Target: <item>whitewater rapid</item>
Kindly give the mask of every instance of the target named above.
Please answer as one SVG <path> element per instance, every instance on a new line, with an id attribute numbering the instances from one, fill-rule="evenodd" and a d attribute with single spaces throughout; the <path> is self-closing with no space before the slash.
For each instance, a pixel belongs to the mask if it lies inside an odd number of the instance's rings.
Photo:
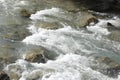
<path id="1" fill-rule="evenodd" d="M 100 56 L 106 56 L 111 58 L 119 62 L 120 51 L 120 47 L 119 42 L 112 41 L 106 38 L 105 36 L 110 34 L 111 32 L 107 29 L 107 25 L 105 25 L 109 22 L 116 26 L 119 26 L 120 19 L 115 17 L 108 20 L 100 19 L 99 18 L 99 23 L 92 25 L 94 24 L 87 26 L 86 30 L 82 29 L 76 29 L 74 25 L 73 16 L 74 15 L 64 10 L 59 8 L 52 7 L 50 8 L 46 8 L 36 12 L 37 13 L 30 15 L 31 23 L 27 26 L 29 26 L 28 29 L 32 34 L 21 41 L 23 43 L 27 45 L 31 44 L 34 45 L 41 46 L 49 50 L 55 51 L 55 53 L 59 55 L 55 60 L 49 60 L 45 63 L 34 63 L 28 62 L 23 59 L 19 59 L 14 63 L 8 65 L 3 69 L 8 73 L 13 73 L 19 76 L 19 80 L 120 80 L 120 76 L 118 74 L 118 78 L 113 78 L 103 74 L 98 71 L 107 67 L 107 65 L 98 62 L 95 58 L 95 57 Z M 55 22 L 61 25 L 61 27 L 57 29 L 53 30 L 40 28 L 36 27 L 36 22 L 40 22 L 38 21 Z M 8 3 L 15 2 L 13 6 L 9 8 L 6 4 L 5 7 L 7 8 L 5 9 L 11 11 L 9 10 L 13 9 L 18 11 L 20 6 L 22 5 L 27 6 L 29 5 L 28 1 L 21 1 L 17 0 L 15 1 L 8 1 Z M 8 0 L 0 0 L 1 3 L 6 3 L 4 2 Z M 12 16 L 14 14 L 8 13 Z M 22 57 L 24 58 L 24 54 Z"/>

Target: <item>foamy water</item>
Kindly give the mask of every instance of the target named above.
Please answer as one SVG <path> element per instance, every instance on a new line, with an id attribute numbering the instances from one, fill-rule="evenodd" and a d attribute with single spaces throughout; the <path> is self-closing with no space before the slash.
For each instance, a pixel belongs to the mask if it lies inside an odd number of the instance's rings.
<path id="1" fill-rule="evenodd" d="M 38 11 L 30 16 L 31 22 L 29 25 L 28 30 L 33 34 L 29 36 L 28 36 L 24 39 L 21 42 L 25 44 L 30 44 L 44 47 L 47 49 L 54 51 L 59 55 L 56 59 L 57 60 L 48 60 L 48 62 L 43 64 L 44 63 L 34 63 L 28 62 L 23 59 L 19 59 L 14 63 L 7 65 L 4 69 L 8 74 L 12 74 L 10 73 L 16 74 L 19 78 L 19 80 L 120 80 L 120 77 L 116 78 L 111 78 L 99 72 L 99 70 L 107 68 L 107 66 L 106 65 L 95 60 L 96 55 L 97 56 L 106 56 L 115 59 L 118 61 L 120 60 L 119 57 L 120 47 L 119 42 L 112 41 L 105 38 L 104 36 L 108 35 L 111 33 L 107 28 L 107 23 L 109 22 L 113 24 L 114 26 L 119 27 L 119 25 L 120 19 L 115 17 L 111 19 L 107 20 L 103 19 L 99 19 L 98 23 L 94 25 L 87 26 L 87 30 L 74 29 L 76 28 L 70 24 L 76 24 L 72 21 L 73 19 L 73 14 L 68 12 L 65 10 L 58 8 L 50 7 L 52 8 L 46 9 L 48 8 Z M 39 28 L 35 26 L 37 20 L 39 22 L 40 21 L 55 22 L 62 24 L 62 28 L 56 29 L 54 30 Z M 21 7 L 26 6 L 30 5 L 29 4 L 27 0 L 25 1 L 21 0 L 21 1 L 16 0 L 15 3 L 11 8 L 13 7 L 15 11 L 18 11 Z M 7 0 L 0 0 L 0 2 L 4 2 Z M 9 10 L 10 9 L 6 8 L 7 9 Z"/>

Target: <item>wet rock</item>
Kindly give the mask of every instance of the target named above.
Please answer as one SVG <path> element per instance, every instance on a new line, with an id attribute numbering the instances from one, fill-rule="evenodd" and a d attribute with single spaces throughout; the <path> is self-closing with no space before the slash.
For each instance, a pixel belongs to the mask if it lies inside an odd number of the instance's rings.
<path id="1" fill-rule="evenodd" d="M 47 59 L 46 59 L 45 55 L 45 51 L 40 49 L 41 50 L 34 50 L 36 49 L 29 51 L 26 56 L 25 59 L 26 60 L 32 62 L 36 62 L 41 63 L 39 62 L 44 63 L 45 63 Z"/>
<path id="2" fill-rule="evenodd" d="M 58 55 L 54 54 L 56 55 L 52 55 L 51 53 L 52 52 L 46 49 L 41 47 L 42 48 L 31 49 L 26 52 L 25 60 L 32 62 L 43 63 L 44 63 L 48 60 L 54 60 L 56 58 L 54 57 Z"/>
<path id="3" fill-rule="evenodd" d="M 119 28 L 115 27 L 112 23 L 108 22 L 107 25 L 107 29 L 110 31 L 116 30 L 120 30 Z"/>
<path id="4" fill-rule="evenodd" d="M 36 21 L 35 26 L 38 28 L 51 29 L 57 29 L 63 26 L 59 26 L 61 25 L 56 22 L 48 22 L 40 21 L 42 22 L 37 22 Z"/>
<path id="5" fill-rule="evenodd" d="M 112 31 L 110 35 L 109 33 L 108 37 L 107 35 L 108 39 L 120 42 L 120 31 Z"/>
<path id="6" fill-rule="evenodd" d="M 97 23 L 98 22 L 97 18 L 90 13 L 88 12 L 80 12 L 76 15 L 76 19 L 74 20 L 77 26 L 79 26 L 79 28 L 85 27 L 91 23 L 94 22 L 92 23 Z"/>
<path id="7" fill-rule="evenodd" d="M 26 17 L 30 17 L 31 13 L 30 15 L 30 12 L 25 9 L 24 9 L 20 11 L 21 16 Z"/>
<path id="8" fill-rule="evenodd" d="M 31 12 L 31 11 L 24 9 L 23 9 L 20 11 L 20 15 L 23 17 L 29 18 L 31 15 L 32 13 L 33 15 L 36 11 Z"/>
<path id="9" fill-rule="evenodd" d="M 0 71 L 0 80 L 10 80 L 9 76 L 3 71 Z"/>

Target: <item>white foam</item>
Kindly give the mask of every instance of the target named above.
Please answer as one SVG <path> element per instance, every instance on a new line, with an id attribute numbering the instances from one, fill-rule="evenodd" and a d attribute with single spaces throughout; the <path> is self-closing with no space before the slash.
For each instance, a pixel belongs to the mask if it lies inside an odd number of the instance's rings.
<path id="1" fill-rule="evenodd" d="M 57 60 L 53 61 L 49 61 L 45 64 L 31 63 L 29 63 L 23 60 L 19 60 L 15 63 L 11 64 L 13 65 L 8 65 L 5 69 L 6 71 L 11 72 L 11 71 L 16 73 L 17 68 L 18 70 L 19 70 L 20 69 L 24 71 L 21 71 L 21 75 L 22 73 L 20 80 L 29 80 L 34 79 L 38 80 L 36 79 L 43 80 L 95 80 L 93 79 L 102 80 L 116 80 L 114 79 L 106 77 L 108 76 L 106 76 L 96 71 L 92 70 L 89 66 L 89 62 L 91 62 L 89 58 L 82 56 L 74 54 L 68 54 L 63 56 L 61 55 Z M 19 69 L 17 66 L 20 66 Z M 120 79 L 116 79 L 117 80 L 118 80 Z"/>
<path id="2" fill-rule="evenodd" d="M 43 16 L 46 15 L 55 15 L 59 13 L 60 11 L 60 9 L 58 8 L 50 8 L 52 9 L 47 9 L 39 11 L 38 11 L 34 14 L 31 15 L 30 19 L 34 20 L 39 19 Z"/>
<path id="3" fill-rule="evenodd" d="M 111 33 L 107 30 L 106 26 L 107 28 L 107 22 L 109 21 L 105 20 L 99 20 L 99 22 L 97 24 L 88 26 L 87 27 L 88 30 L 94 32 L 94 33 L 98 33 L 103 35 L 107 35 Z"/>
<path id="4" fill-rule="evenodd" d="M 37 20 L 41 20 L 51 22 L 58 21 L 62 19 L 63 20 L 68 20 L 68 21 L 72 19 L 72 16 L 66 11 L 59 8 L 52 8 L 50 9 L 46 9 L 39 11 L 38 11 L 34 14 L 31 15 L 30 19 L 34 20 L 33 21 Z"/>

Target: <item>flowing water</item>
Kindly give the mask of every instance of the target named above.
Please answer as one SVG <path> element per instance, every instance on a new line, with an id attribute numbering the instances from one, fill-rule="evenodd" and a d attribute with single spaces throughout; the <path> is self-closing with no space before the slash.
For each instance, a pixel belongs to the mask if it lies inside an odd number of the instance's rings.
<path id="1" fill-rule="evenodd" d="M 112 18 L 106 19 L 99 19 L 99 23 L 98 23 L 94 25 L 90 25 L 85 29 L 75 29 L 76 25 L 75 24 L 74 17 L 78 14 L 74 14 L 65 10 L 46 4 L 39 3 L 37 4 L 34 3 L 34 0 L 27 1 L 21 0 L 0 0 L 0 35 L 1 33 L 0 40 L 0 45 L 6 44 L 7 45 L 11 45 L 16 48 L 8 48 L 8 51 L 4 50 L 2 51 L 6 52 L 6 55 L 13 55 L 17 57 L 17 60 L 13 63 L 4 66 L 4 70 L 11 74 L 13 73 L 19 76 L 19 80 L 120 80 L 120 75 L 116 78 L 110 77 L 100 72 L 100 70 L 105 69 L 109 66 L 96 60 L 96 57 L 108 57 L 117 62 L 120 63 L 120 52 L 120 42 L 109 40 L 111 39 L 109 39 L 105 37 L 111 33 L 106 27 L 107 27 L 107 22 L 110 22 L 119 28 L 120 20 L 117 16 L 113 16 Z M 41 46 L 47 49 L 55 52 L 55 53 L 51 55 L 58 55 L 55 60 L 48 60 L 47 63 L 34 63 L 28 62 L 23 59 L 25 51 L 28 50 L 28 46 L 36 48 L 35 47 L 39 48 L 39 46 Z M 10 31 L 8 29 L 12 28 L 16 28 L 16 26 L 23 29 L 27 29 L 32 34 L 28 36 L 21 40 L 15 40 L 3 38 L 2 35 L 8 31 Z M 36 22 L 40 21 L 55 22 L 59 24 L 60 28 L 58 29 L 53 30 L 40 28 L 36 27 Z M 29 19 L 24 18 L 20 17 L 19 12 L 21 8 L 26 8 L 31 10 L 37 9 L 36 13 L 31 15 Z M 4 55 L 1 52 L 0 55 Z M 16 80 L 18 79 L 14 79 L 12 80 Z M 40 7 L 37 6 L 39 5 Z"/>

